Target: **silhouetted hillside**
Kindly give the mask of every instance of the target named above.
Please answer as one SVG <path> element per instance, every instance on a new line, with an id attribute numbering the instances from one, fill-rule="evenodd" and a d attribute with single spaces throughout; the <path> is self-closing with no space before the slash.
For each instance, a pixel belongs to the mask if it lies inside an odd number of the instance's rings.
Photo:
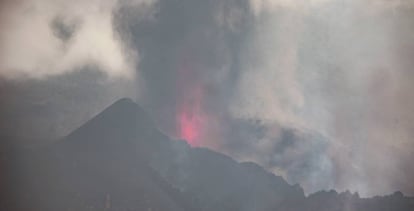
<path id="1" fill-rule="evenodd" d="M 225 155 L 202 148 L 192 148 L 183 141 L 172 140 L 158 131 L 152 121 L 140 107 L 129 99 L 122 99 L 115 103 L 62 140 L 50 145 L 35 149 L 15 150 L 13 155 L 2 159 L 3 166 L 10 174 L 7 181 L 7 190 L 13 190 L 0 203 L 2 210 L 40 210 L 153 210 L 196 210 L 227 211 L 232 210 L 243 211 L 258 210 L 262 211 L 273 210 L 359 210 L 363 211 L 378 210 L 414 210 L 414 199 L 405 197 L 399 192 L 389 196 L 361 199 L 358 195 L 347 192 L 339 194 L 334 191 L 321 191 L 306 197 L 300 185 L 290 185 L 281 177 L 268 172 L 255 163 L 239 163 Z"/>
<path id="2" fill-rule="evenodd" d="M 7 210 L 20 210 L 24 211 L 37 210 L 41 211 L 48 210 L 54 211 L 61 210 L 193 210 L 184 195 L 166 182 L 151 168 L 147 164 L 144 157 L 151 140 L 157 140 L 151 134 L 155 132 L 155 128 L 150 123 L 142 110 L 131 101 L 124 99 L 117 102 L 100 114 L 75 131 L 63 140 L 42 148 L 26 150 L 19 150 L 19 154 L 14 156 L 11 176 L 14 190 L 13 198 L 9 197 L 9 202 L 5 206 Z M 145 147 L 138 141 L 145 141 Z"/>

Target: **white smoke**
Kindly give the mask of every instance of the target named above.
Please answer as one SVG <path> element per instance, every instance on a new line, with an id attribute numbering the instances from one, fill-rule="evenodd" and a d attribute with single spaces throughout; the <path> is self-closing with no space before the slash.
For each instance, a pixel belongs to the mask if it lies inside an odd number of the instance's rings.
<path id="1" fill-rule="evenodd" d="M 258 21 L 247 45 L 246 55 L 242 58 L 244 69 L 231 111 L 238 118 L 250 118 L 276 122 L 286 127 L 305 131 L 309 130 L 316 131 L 330 140 L 330 146 L 325 155 L 329 160 L 323 160 L 321 171 L 334 171 L 333 178 L 315 177 L 315 180 L 333 180 L 334 188 L 341 190 L 348 189 L 359 191 L 361 195 L 386 194 L 398 189 L 412 195 L 412 185 L 408 178 L 414 174 L 410 168 L 403 169 L 413 152 L 412 129 L 414 114 L 411 110 L 413 96 L 409 92 L 412 88 L 413 73 L 409 68 L 412 63 L 405 55 L 413 55 L 413 38 L 409 35 L 414 32 L 412 11 L 414 1 L 358 1 L 326 0 L 315 1 L 251 0 Z M 297 181 L 301 183 L 318 184 L 318 181 Z M 272 146 L 274 142 L 267 142 L 266 149 Z M 309 191 L 318 187 L 304 187 Z"/>
<path id="2" fill-rule="evenodd" d="M 0 76 L 8 78 L 19 78 L 23 77 L 34 78 L 42 78 L 80 69 L 86 66 L 93 66 L 103 71 L 110 76 L 129 78 L 134 75 L 137 59 L 137 52 L 126 47 L 117 34 L 113 21 L 113 12 L 121 2 L 117 0 L 77 0 L 73 1 L 57 0 L 24 0 L 20 1 L 6 1 L 2 6 L 0 38 Z M 150 4 L 148 0 L 122 1 L 122 3 L 135 4 L 143 3 Z"/>

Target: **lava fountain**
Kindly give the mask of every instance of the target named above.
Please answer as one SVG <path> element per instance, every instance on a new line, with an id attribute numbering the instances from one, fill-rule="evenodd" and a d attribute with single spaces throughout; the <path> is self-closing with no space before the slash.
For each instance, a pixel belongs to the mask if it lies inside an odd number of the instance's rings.
<path id="1" fill-rule="evenodd" d="M 200 142 L 203 131 L 206 115 L 203 111 L 202 106 L 202 93 L 200 87 L 190 92 L 183 100 L 179 106 L 178 104 L 177 119 L 177 128 L 178 136 L 182 139 L 186 140 L 191 146 L 200 146 Z"/>
<path id="2" fill-rule="evenodd" d="M 203 81 L 198 70 L 200 69 L 197 64 L 191 57 L 191 53 L 183 53 L 180 59 L 177 75 L 176 88 L 177 88 L 176 121 L 176 134 L 179 138 L 184 140 L 193 147 L 197 147 L 202 145 L 201 140 L 202 140 L 207 120 L 207 115 L 204 110 L 204 98 L 205 100 L 203 85 Z"/>

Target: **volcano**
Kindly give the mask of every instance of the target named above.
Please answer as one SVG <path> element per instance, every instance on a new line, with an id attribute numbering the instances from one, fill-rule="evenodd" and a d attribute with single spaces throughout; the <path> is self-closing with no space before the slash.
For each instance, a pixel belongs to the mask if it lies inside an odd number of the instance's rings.
<path id="1" fill-rule="evenodd" d="M 0 203 L 0 210 L 18 211 L 95 210 L 141 210 L 145 211 L 166 210 L 250 211 L 289 210 L 414 210 L 414 199 L 397 192 L 388 196 L 369 198 L 360 198 L 357 193 L 353 194 L 348 192 L 324 191 L 305 196 L 300 185 L 290 185 L 283 178 L 270 173 L 255 163 L 239 163 L 227 156 L 204 148 L 196 148 L 183 141 L 172 140 L 160 132 L 145 111 L 130 99 L 121 99 L 113 104 L 63 139 L 40 147 L 8 151 L 8 157 L 1 160 L 2 171 L 7 173 L 2 182 L 2 191 Z"/>
<path id="2" fill-rule="evenodd" d="M 13 189 L 14 194 L 9 200 L 3 203 L 4 210 L 40 210 L 160 210 L 193 210 L 187 202 L 187 197 L 165 181 L 148 165 L 147 159 L 149 152 L 167 138 L 157 131 L 143 110 L 129 99 L 121 99 L 63 139 L 52 144 L 33 149 L 20 150 L 9 170 L 12 172 L 10 184 L 19 184 L 8 189 Z"/>

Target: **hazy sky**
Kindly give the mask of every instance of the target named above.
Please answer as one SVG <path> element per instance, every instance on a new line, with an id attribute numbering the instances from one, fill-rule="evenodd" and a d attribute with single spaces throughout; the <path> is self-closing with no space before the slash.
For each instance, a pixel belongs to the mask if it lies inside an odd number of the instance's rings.
<path id="1" fill-rule="evenodd" d="M 11 137 L 26 142 L 56 139 L 67 134 L 118 98 L 131 97 L 151 113 L 162 131 L 175 138 L 187 138 L 191 145 L 208 147 L 227 154 L 240 161 L 255 161 L 276 174 L 281 175 L 291 183 L 300 183 L 308 193 L 323 189 L 330 189 L 358 191 L 363 196 L 389 193 L 398 190 L 414 196 L 414 167 L 411 162 L 414 158 L 414 69 L 414 1 L 356 0 L 161 0 L 1 0 L 0 6 L 0 127 L 3 137 Z"/>

